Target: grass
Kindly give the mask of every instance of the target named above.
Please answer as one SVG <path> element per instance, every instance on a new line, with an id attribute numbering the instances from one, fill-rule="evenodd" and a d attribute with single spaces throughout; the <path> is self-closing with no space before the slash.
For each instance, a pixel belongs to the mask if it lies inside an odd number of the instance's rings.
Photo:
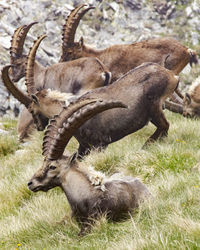
<path id="1" fill-rule="evenodd" d="M 41 149 L 42 133 L 35 132 L 29 142 L 20 145 L 17 140 L 16 127 L 16 120 L 0 120 L 1 127 L 10 133 L 6 135 L 0 135 L 0 249 L 32 249 L 115 249 L 200 249 L 200 214 L 199 210 L 200 202 L 199 164 L 200 154 L 200 133 L 198 120 L 190 120 L 166 111 L 167 118 L 170 122 L 169 137 L 163 140 L 155 143 L 145 150 L 140 149 L 147 138 L 152 134 L 155 129 L 151 124 L 139 131 L 111 145 L 103 152 L 93 152 L 84 160 L 85 164 L 92 165 L 98 170 L 110 174 L 121 171 L 126 174 L 139 177 L 149 188 L 153 195 L 153 199 L 145 203 L 136 211 L 129 215 L 129 219 L 117 223 L 109 222 L 103 217 L 94 225 L 91 233 L 81 238 L 77 236 L 79 229 L 78 224 L 70 217 L 71 211 L 63 192 L 58 187 L 45 193 L 32 193 L 27 188 L 27 182 L 42 162 Z M 69 152 L 74 152 L 78 145 L 74 138 L 68 145 Z"/>

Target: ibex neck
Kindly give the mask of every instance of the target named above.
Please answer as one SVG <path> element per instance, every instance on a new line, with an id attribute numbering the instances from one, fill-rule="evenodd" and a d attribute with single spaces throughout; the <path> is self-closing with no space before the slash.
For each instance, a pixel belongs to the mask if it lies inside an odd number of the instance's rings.
<path id="1" fill-rule="evenodd" d="M 94 49 L 88 46 L 84 46 L 83 49 L 83 56 L 86 57 L 90 56 L 91 57 L 98 57 L 98 59 L 101 55 L 102 54 L 104 53 L 104 49 L 102 50 L 98 49 Z"/>
<path id="2" fill-rule="evenodd" d="M 88 199 L 95 191 L 91 184 L 87 178 L 84 174 L 80 172 L 73 168 L 71 168 L 67 170 L 67 171 L 61 178 L 61 187 L 65 193 L 66 196 L 69 202 L 72 207 L 76 205 L 74 204 L 78 204 L 83 200 Z"/>
<path id="3" fill-rule="evenodd" d="M 42 65 L 35 61 L 34 68 L 34 79 L 36 87 L 37 88 L 39 88 L 43 87 L 44 78 L 45 74 L 46 68 L 42 66 Z"/>

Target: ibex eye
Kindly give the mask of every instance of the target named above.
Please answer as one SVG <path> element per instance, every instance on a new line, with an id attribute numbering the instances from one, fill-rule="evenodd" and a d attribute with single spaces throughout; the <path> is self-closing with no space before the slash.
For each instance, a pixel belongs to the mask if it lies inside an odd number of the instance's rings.
<path id="1" fill-rule="evenodd" d="M 56 169 L 56 166 L 51 165 L 49 168 L 49 169 L 54 170 Z"/>

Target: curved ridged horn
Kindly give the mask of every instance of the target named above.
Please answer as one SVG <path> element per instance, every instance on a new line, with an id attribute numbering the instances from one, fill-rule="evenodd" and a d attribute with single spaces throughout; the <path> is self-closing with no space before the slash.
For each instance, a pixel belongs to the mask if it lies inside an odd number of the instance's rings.
<path id="1" fill-rule="evenodd" d="M 23 48 L 24 43 L 28 32 L 31 27 L 38 22 L 34 22 L 28 25 L 25 25 L 21 26 L 15 30 L 13 37 L 12 35 L 10 51 L 11 63 L 12 63 L 14 58 L 18 58 L 22 56 Z"/>
<path id="2" fill-rule="evenodd" d="M 28 108 L 29 104 L 33 101 L 31 99 L 15 86 L 11 80 L 9 76 L 9 72 L 8 74 L 9 68 L 12 66 L 10 65 L 6 66 L 2 69 L 2 80 L 5 86 L 8 90 L 14 97 Z"/>
<path id="3" fill-rule="evenodd" d="M 92 100 L 87 100 L 89 103 L 85 105 L 80 105 L 81 99 L 75 103 L 71 105 L 62 111 L 53 121 L 54 125 L 50 124 L 47 128 L 43 142 L 43 155 L 48 157 L 48 159 L 55 160 L 62 156 L 65 148 L 71 138 L 74 134 L 77 129 L 88 120 L 97 114 L 111 108 L 126 108 L 128 107 L 121 102 L 117 101 L 105 101 L 100 99 Z M 75 106 L 80 106 L 80 108 L 75 108 Z"/>
<path id="4" fill-rule="evenodd" d="M 70 14 L 67 18 L 63 27 L 62 38 L 63 41 L 62 46 L 62 52 L 61 61 L 64 56 L 65 52 L 66 49 L 72 46 L 73 46 L 74 42 L 75 34 L 76 30 L 81 19 L 84 15 L 87 12 L 91 9 L 94 9 L 94 7 L 92 6 L 86 8 L 79 12 L 79 10 L 88 5 L 86 4 L 82 4 L 78 6 L 73 10 L 72 10 Z"/>
<path id="5" fill-rule="evenodd" d="M 14 33 L 11 40 L 10 55 L 11 63 L 13 63 L 13 59 L 15 59 L 12 57 L 18 57 L 19 52 L 18 54 L 19 41 L 19 37 L 18 39 L 20 33 L 25 26 L 25 25 L 22 26 L 18 27 L 14 32 Z"/>
<path id="6" fill-rule="evenodd" d="M 165 101 L 165 108 L 171 111 L 176 113 L 183 114 L 183 106 L 180 104 L 175 103 L 170 101 Z"/>
<path id="7" fill-rule="evenodd" d="M 171 101 L 178 104 L 182 105 L 183 104 L 183 100 L 175 91 L 170 98 L 170 102 Z"/>
<path id="8" fill-rule="evenodd" d="M 57 130 L 58 128 L 63 126 L 65 122 L 65 117 L 69 117 L 77 110 L 83 107 L 88 104 L 93 103 L 94 103 L 95 99 L 80 99 L 82 100 L 77 99 L 80 101 L 76 101 L 71 103 L 66 107 L 64 107 L 62 111 L 59 115 L 55 115 L 53 119 L 51 119 L 47 128 L 44 135 L 43 142 L 43 155 L 47 155 L 45 154 L 48 153 L 49 146 L 51 145 L 52 141 L 52 139 L 54 139 L 57 133 Z"/>
<path id="9" fill-rule="evenodd" d="M 35 86 L 34 79 L 34 66 L 36 53 L 37 49 L 39 46 L 41 42 L 46 36 L 47 35 L 42 35 L 35 41 L 33 46 L 30 50 L 28 55 L 26 67 L 25 82 L 27 87 L 27 91 L 29 95 L 33 94 L 37 91 Z"/>

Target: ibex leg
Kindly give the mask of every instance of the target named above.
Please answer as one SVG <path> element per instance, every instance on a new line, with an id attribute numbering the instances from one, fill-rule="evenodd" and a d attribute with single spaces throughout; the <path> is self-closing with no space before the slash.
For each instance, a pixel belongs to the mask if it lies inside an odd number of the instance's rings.
<path id="1" fill-rule="evenodd" d="M 20 114 L 18 119 L 17 130 L 20 143 L 21 142 L 25 141 L 23 140 L 29 137 L 31 133 L 35 128 L 34 122 L 32 118 L 32 116 L 29 111 L 25 108 L 24 108 Z"/>
<path id="2" fill-rule="evenodd" d="M 153 107 L 152 108 L 151 114 L 152 113 L 151 117 L 152 117 L 151 121 L 157 128 L 155 132 L 151 135 L 145 143 L 144 146 L 146 146 L 150 143 L 153 142 L 158 139 L 164 137 L 168 135 L 169 124 L 165 117 L 165 116 L 160 106 L 161 105 L 157 105 Z"/>

